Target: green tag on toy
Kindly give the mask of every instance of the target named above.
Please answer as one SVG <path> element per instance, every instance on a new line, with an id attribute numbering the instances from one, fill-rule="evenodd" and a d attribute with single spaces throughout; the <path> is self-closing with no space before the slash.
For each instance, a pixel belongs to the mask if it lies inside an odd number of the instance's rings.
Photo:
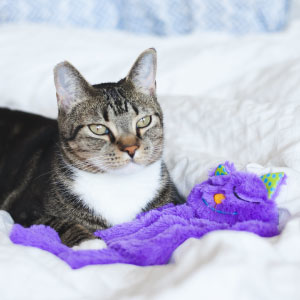
<path id="1" fill-rule="evenodd" d="M 228 175 L 228 172 L 226 170 L 224 165 L 220 164 L 216 170 L 215 173 L 215 175 Z"/>
<path id="2" fill-rule="evenodd" d="M 275 192 L 282 179 L 284 176 L 284 172 L 280 172 L 276 173 L 269 173 L 260 177 L 262 180 L 267 189 L 268 193 L 268 198 L 270 199 Z"/>

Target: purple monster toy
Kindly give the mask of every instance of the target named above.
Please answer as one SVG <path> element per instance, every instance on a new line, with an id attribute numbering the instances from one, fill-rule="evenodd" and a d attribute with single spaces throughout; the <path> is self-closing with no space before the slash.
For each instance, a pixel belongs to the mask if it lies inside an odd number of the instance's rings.
<path id="1" fill-rule="evenodd" d="M 274 200 L 278 194 L 280 186 L 286 182 L 286 175 L 282 172 L 269 174 L 259 177 L 255 174 L 236 171 L 234 165 L 227 162 L 223 165 L 219 165 L 210 175 L 208 180 L 194 187 L 188 198 L 188 204 L 195 209 L 198 218 L 204 218 L 214 222 L 225 224 L 231 229 L 249 231 L 265 237 L 273 236 L 278 234 L 278 211 Z M 202 205 L 199 205 L 199 201 L 202 201 Z"/>
<path id="2" fill-rule="evenodd" d="M 286 177 L 284 173 L 272 173 L 259 177 L 254 174 L 236 171 L 233 164 L 227 163 L 220 165 L 211 172 L 208 180 L 194 187 L 185 204 L 176 206 L 171 204 L 139 215 L 131 222 L 120 224 L 108 229 L 96 232 L 95 235 L 100 237 L 107 243 L 107 248 L 100 250 L 73 250 L 62 244 L 57 233 L 52 228 L 42 225 L 34 225 L 29 228 L 25 228 L 18 224 L 14 225 L 10 238 L 14 243 L 41 248 L 54 254 L 66 262 L 74 269 L 93 264 L 128 263 L 142 266 L 167 264 L 174 250 L 188 238 L 199 238 L 210 231 L 227 229 L 252 232 L 264 237 L 269 237 L 279 234 L 278 210 L 274 201 L 279 192 L 280 186 L 285 183 Z"/>

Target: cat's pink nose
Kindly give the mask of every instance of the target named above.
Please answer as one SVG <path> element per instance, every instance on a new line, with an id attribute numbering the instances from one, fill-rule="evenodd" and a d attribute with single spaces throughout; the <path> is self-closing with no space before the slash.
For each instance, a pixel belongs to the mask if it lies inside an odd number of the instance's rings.
<path id="1" fill-rule="evenodd" d="M 138 148 L 138 147 L 137 145 L 134 145 L 130 146 L 123 148 L 123 151 L 128 153 L 129 155 L 129 156 L 133 157 L 135 153 Z"/>
<path id="2" fill-rule="evenodd" d="M 137 149 L 138 149 L 140 145 L 139 141 L 136 136 L 132 135 L 128 135 L 126 136 L 122 136 L 117 143 L 117 145 L 120 151 L 127 152 L 130 157 L 133 158 Z"/>

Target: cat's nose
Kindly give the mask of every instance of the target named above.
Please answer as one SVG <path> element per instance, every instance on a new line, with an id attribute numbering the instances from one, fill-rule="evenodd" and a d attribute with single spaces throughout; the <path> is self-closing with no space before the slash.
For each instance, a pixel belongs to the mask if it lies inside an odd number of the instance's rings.
<path id="1" fill-rule="evenodd" d="M 127 152 L 130 157 L 133 158 L 136 152 L 140 145 L 139 141 L 136 136 L 132 135 L 121 136 L 117 143 L 117 145 L 120 151 Z"/>
<path id="2" fill-rule="evenodd" d="M 137 145 L 134 145 L 130 146 L 123 148 L 123 151 L 128 153 L 128 155 L 132 158 L 134 157 L 135 153 L 138 148 L 138 147 Z"/>
<path id="3" fill-rule="evenodd" d="M 221 193 L 217 193 L 219 194 L 215 194 L 214 197 L 214 201 L 216 204 L 220 204 L 224 201 L 225 197 L 225 195 Z"/>

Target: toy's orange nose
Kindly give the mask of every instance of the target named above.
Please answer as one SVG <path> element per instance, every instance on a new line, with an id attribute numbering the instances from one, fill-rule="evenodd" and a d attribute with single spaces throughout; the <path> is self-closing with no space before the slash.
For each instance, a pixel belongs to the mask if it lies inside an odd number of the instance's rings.
<path id="1" fill-rule="evenodd" d="M 225 198 L 225 195 L 220 193 L 214 195 L 214 200 L 216 204 L 221 204 Z"/>

